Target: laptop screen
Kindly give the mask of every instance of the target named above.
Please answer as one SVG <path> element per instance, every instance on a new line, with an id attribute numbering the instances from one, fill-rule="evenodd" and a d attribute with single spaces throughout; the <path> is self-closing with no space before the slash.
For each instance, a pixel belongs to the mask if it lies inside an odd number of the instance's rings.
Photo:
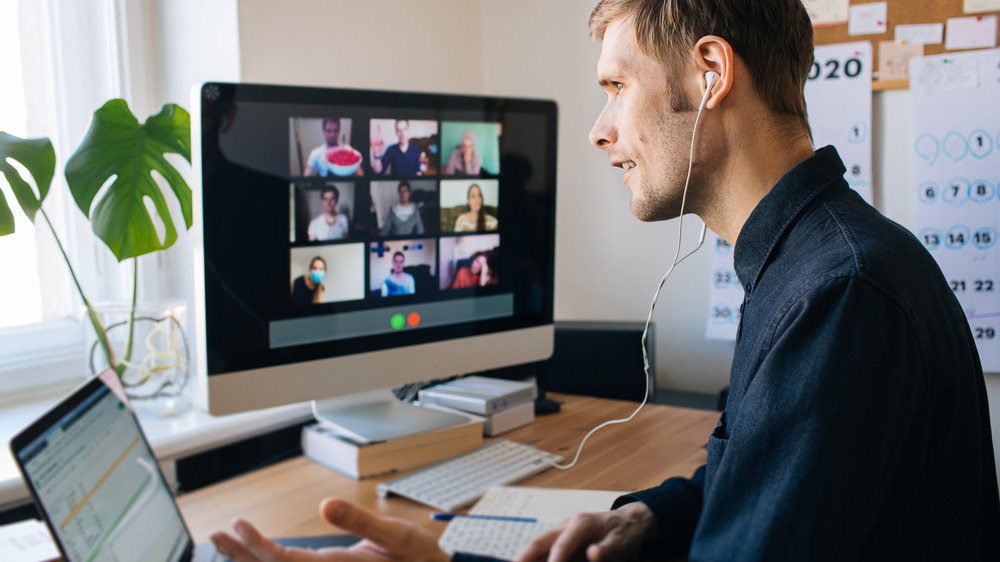
<path id="1" fill-rule="evenodd" d="M 66 557 L 72 562 L 130 560 L 175 561 L 190 556 L 190 538 L 166 482 L 129 406 L 117 391 L 95 378 L 32 427 L 39 433 L 14 452 Z"/>

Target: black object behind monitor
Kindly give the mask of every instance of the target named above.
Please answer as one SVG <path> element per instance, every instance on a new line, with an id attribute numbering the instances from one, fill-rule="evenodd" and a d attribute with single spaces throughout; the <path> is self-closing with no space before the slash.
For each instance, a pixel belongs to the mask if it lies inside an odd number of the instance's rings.
<path id="1" fill-rule="evenodd" d="M 585 395 L 640 402 L 646 389 L 643 365 L 641 338 L 645 322 L 556 322 L 554 353 L 550 360 L 540 363 L 537 368 L 537 381 L 541 390 Z M 651 324 L 649 329 L 648 348 L 650 371 L 654 376 L 650 383 L 650 400 L 655 394 L 655 355 L 653 351 L 655 339 L 655 325 Z"/>

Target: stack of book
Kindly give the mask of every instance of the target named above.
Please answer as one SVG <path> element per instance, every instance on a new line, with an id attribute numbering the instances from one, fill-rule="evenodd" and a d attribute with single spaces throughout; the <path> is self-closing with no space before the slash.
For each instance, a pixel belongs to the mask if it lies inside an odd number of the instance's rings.
<path id="1" fill-rule="evenodd" d="M 484 421 L 473 416 L 467 422 L 437 430 L 409 435 L 385 441 L 366 444 L 359 444 L 319 423 L 305 426 L 302 431 L 302 446 L 305 456 L 313 461 L 356 479 L 365 478 L 421 466 L 477 449 L 483 445 Z"/>
<path id="2" fill-rule="evenodd" d="M 512 381 L 476 376 L 469 376 L 419 391 L 419 401 L 422 406 L 439 408 L 482 416 L 485 422 L 484 433 L 489 436 L 494 436 L 531 423 L 534 419 L 534 400 L 538 394 L 535 382 Z"/>

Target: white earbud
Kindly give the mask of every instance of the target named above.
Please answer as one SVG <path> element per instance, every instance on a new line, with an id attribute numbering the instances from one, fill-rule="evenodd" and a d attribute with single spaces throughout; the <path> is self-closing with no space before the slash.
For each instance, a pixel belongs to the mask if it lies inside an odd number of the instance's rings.
<path id="1" fill-rule="evenodd" d="M 710 91 L 714 83 L 717 78 L 718 80 L 719 75 L 713 71 L 708 71 L 704 74 L 706 82 L 706 89 Z"/>
<path id="2" fill-rule="evenodd" d="M 706 82 L 706 89 L 703 95 L 703 97 L 699 106 L 699 112 L 704 109 L 706 104 L 713 85 L 715 81 L 719 76 L 718 74 L 712 71 L 707 71 L 704 75 Z"/>

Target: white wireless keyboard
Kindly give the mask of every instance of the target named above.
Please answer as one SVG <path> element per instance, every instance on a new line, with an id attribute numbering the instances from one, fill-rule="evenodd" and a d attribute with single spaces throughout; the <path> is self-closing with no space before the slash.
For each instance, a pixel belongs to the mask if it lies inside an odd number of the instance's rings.
<path id="1" fill-rule="evenodd" d="M 552 463 L 562 462 L 563 458 L 531 446 L 500 439 L 493 441 L 474 451 L 401 477 L 377 485 L 378 496 L 385 498 L 390 494 L 396 494 L 443 511 L 449 512 L 472 503 L 482 496 L 490 487 L 511 484 L 548 469 Z"/>

